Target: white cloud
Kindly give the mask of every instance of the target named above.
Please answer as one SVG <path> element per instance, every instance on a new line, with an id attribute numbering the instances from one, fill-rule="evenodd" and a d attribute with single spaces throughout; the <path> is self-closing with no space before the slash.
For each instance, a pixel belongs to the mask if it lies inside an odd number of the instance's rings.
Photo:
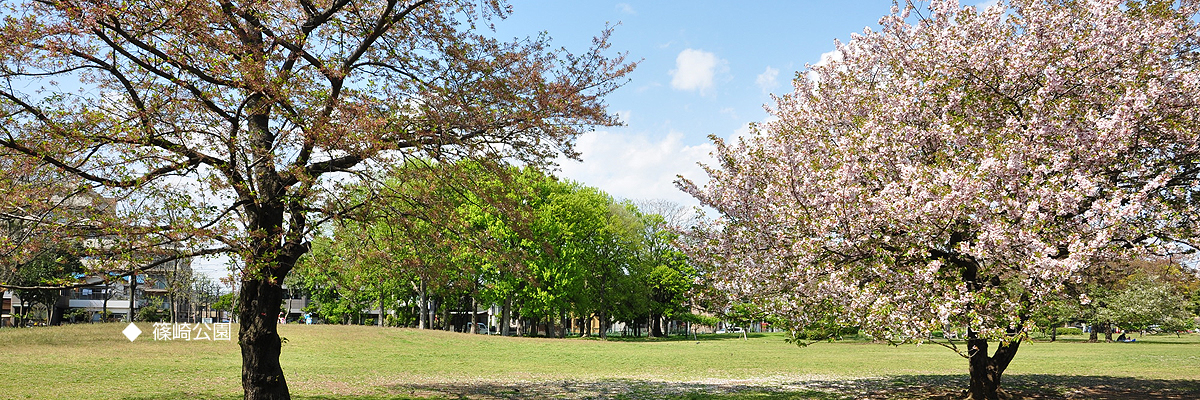
<path id="1" fill-rule="evenodd" d="M 625 14 L 633 15 L 637 14 L 633 7 L 627 3 L 618 3 L 616 6 L 617 10 Z"/>
<path id="2" fill-rule="evenodd" d="M 675 187 L 674 182 L 681 175 L 700 184 L 707 182 L 707 175 L 696 162 L 713 163 L 710 153 L 715 150 L 715 146 L 707 142 L 697 145 L 685 145 L 681 133 L 673 131 L 661 139 L 653 140 L 644 135 L 598 131 L 585 134 L 577 142 L 576 149 L 582 153 L 583 162 L 560 159 L 561 171 L 560 176 L 596 187 L 618 198 L 635 199 L 665 199 L 689 207 L 700 205 L 695 199 Z"/>
<path id="3" fill-rule="evenodd" d="M 669 72 L 672 77 L 671 86 L 676 89 L 687 91 L 699 91 L 702 95 L 709 92 L 713 87 L 716 73 L 725 66 L 725 60 L 720 59 L 713 53 L 689 48 L 680 52 L 676 60 L 676 68 Z"/>
<path id="4" fill-rule="evenodd" d="M 778 79 L 779 71 L 778 69 L 767 66 L 764 72 L 758 75 L 756 79 L 756 84 L 764 93 L 768 93 L 778 86 Z"/>
<path id="5" fill-rule="evenodd" d="M 811 65 L 811 67 L 825 66 L 826 65 L 833 61 L 839 61 L 843 60 L 843 53 L 839 50 L 836 49 L 831 51 L 821 54 L 817 63 Z M 810 69 L 806 74 L 807 78 L 812 81 L 817 81 L 817 74 Z"/>

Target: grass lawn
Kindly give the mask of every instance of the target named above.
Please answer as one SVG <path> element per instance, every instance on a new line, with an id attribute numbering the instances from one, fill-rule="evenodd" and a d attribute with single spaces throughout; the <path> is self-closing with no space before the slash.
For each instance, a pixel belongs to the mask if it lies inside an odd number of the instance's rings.
<path id="1" fill-rule="evenodd" d="M 701 336 L 701 340 L 603 341 L 596 340 L 512 338 L 365 326 L 287 325 L 279 328 L 286 340 L 282 361 L 293 396 L 300 399 L 517 398 L 620 398 L 729 399 L 954 398 L 966 382 L 966 360 L 949 350 L 933 345 L 896 347 L 862 342 L 819 343 L 802 349 L 784 342 L 781 334 L 751 335 L 749 341 L 729 336 Z M 149 334 L 151 324 L 138 324 L 145 333 L 132 343 L 120 334 L 124 324 L 97 324 L 0 330 L 0 356 L 4 356 L 0 380 L 0 399 L 80 399 L 238 398 L 240 394 L 240 351 L 235 341 L 153 341 Z M 1200 336 L 1145 336 L 1135 343 L 1084 343 L 1080 337 L 1064 337 L 1058 342 L 1024 343 L 1006 374 L 1005 385 L 1027 398 L 1150 398 L 1173 399 L 1200 398 Z"/>

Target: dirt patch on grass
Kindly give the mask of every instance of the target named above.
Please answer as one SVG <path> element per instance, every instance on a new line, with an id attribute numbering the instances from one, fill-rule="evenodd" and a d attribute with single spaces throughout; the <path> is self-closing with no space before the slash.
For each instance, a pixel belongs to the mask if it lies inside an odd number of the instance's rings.
<path id="1" fill-rule="evenodd" d="M 830 379 L 802 379 L 770 378 L 758 380 L 708 380 L 700 382 L 671 382 L 632 380 L 502 382 L 457 382 L 387 385 L 389 394 L 421 398 L 440 398 L 490 400 L 514 399 L 670 399 L 707 400 L 744 399 L 780 400 L 787 399 L 957 400 L 965 398 L 966 377 L 952 376 L 907 376 L 892 378 Z M 1074 400 L 1078 399 L 1115 400 L 1171 400 L 1200 399 L 1200 381 L 1174 381 L 1127 378 L 1026 375 L 1005 377 L 1004 386 L 1013 399 L 1042 400 Z"/>

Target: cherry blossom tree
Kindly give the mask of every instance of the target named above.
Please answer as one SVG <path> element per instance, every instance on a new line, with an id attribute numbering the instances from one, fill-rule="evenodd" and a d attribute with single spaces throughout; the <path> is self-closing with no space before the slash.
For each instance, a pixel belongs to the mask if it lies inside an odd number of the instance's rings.
<path id="1" fill-rule="evenodd" d="M 221 253 L 240 261 L 239 338 L 243 358 L 242 381 L 246 399 L 289 399 L 280 359 L 281 341 L 276 329 L 283 280 L 309 248 L 314 229 L 343 210 L 339 186 L 380 167 L 410 158 L 511 160 L 538 167 L 562 152 L 572 157 L 574 136 L 598 126 L 618 124 L 602 101 L 634 67 L 621 56 L 606 56 L 608 29 L 580 54 L 552 47 L 546 35 L 504 43 L 479 30 L 511 11 L 502 0 L 91 0 L 26 0 L 5 2 L 0 32 L 0 165 L 20 167 L 0 169 L 0 185 L 30 189 L 5 195 L 24 199 L 38 195 L 36 188 L 17 178 L 50 169 L 118 204 L 106 221 L 90 221 L 91 235 L 105 238 L 104 248 L 136 253 L 152 248 L 172 250 L 168 258 Z M 124 263 L 124 275 L 152 265 Z M 16 245 L 19 241 L 0 238 L 0 245 Z M 39 204 L 36 198 L 17 205 Z"/>
<path id="2" fill-rule="evenodd" d="M 770 111 L 778 120 L 758 125 L 751 136 L 729 144 L 715 138 L 717 165 L 706 167 L 710 180 L 703 186 L 683 178 L 679 186 L 721 214 L 714 222 L 699 226 L 685 243 L 688 254 L 707 269 L 718 288 L 788 321 L 794 331 L 835 319 L 838 324 L 861 327 L 863 333 L 897 343 L 930 343 L 933 331 L 967 328 L 966 343 L 933 339 L 968 359 L 972 399 L 999 399 L 1000 378 L 1033 325 L 1034 307 L 1062 296 L 1064 283 L 1078 279 L 1099 262 L 1134 253 L 1191 251 L 1200 191 L 1200 73 L 1197 69 L 1197 1 L 1091 1 L 1013 0 L 983 10 L 937 0 L 924 7 L 894 7 L 877 32 L 869 29 L 838 45 L 833 56 L 797 75 L 792 93 L 780 96 Z"/>

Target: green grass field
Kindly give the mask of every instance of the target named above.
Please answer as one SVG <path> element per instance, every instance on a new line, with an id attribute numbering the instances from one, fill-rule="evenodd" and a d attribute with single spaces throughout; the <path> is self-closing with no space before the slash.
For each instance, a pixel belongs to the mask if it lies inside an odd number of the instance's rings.
<path id="1" fill-rule="evenodd" d="M 293 396 L 301 399 L 516 398 L 655 398 L 710 399 L 947 398 L 966 385 L 966 361 L 948 349 L 933 345 L 896 347 L 862 342 L 818 343 L 803 349 L 784 342 L 781 334 L 754 335 L 745 341 L 731 336 L 701 336 L 701 340 L 601 341 L 597 340 L 514 338 L 361 326 L 289 325 L 279 328 L 286 341 L 282 361 Z M 98 324 L 0 330 L 0 355 L 4 359 L 0 380 L 0 398 L 31 399 L 78 399 L 238 398 L 240 394 L 240 353 L 236 341 L 153 341 L 149 324 L 138 324 L 146 333 L 132 343 L 120 334 L 123 324 Z M 1084 343 L 1076 336 L 1054 343 L 1024 343 L 1006 375 L 1005 384 L 1028 398 L 1200 398 L 1200 336 L 1145 336 L 1136 343 Z"/>

